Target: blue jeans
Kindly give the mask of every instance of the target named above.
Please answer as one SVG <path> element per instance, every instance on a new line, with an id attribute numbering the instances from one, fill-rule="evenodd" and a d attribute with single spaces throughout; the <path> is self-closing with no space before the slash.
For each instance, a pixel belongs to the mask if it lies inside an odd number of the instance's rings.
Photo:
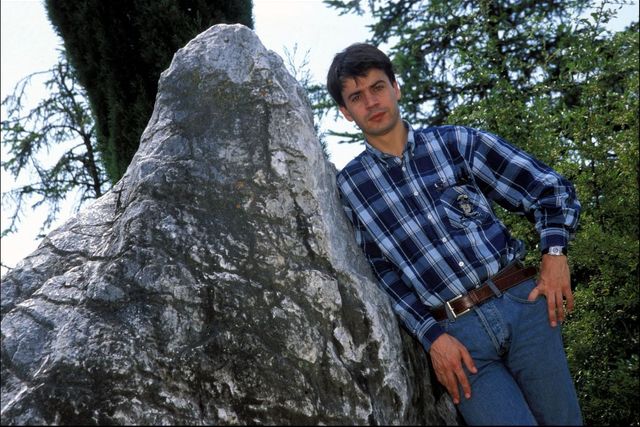
<path id="1" fill-rule="evenodd" d="M 535 280 L 531 279 L 508 290 L 499 297 L 495 297 L 455 320 L 444 320 L 440 322 L 446 332 L 453 336 L 466 346 L 479 372 L 474 375 L 464 368 L 471 386 L 471 398 L 467 401 L 460 387 L 461 400 L 458 408 L 466 423 L 472 425 L 582 425 L 582 417 L 563 346 L 560 327 L 550 328 L 546 300 L 543 296 L 532 302 L 527 301 L 528 295 L 535 286 Z"/>

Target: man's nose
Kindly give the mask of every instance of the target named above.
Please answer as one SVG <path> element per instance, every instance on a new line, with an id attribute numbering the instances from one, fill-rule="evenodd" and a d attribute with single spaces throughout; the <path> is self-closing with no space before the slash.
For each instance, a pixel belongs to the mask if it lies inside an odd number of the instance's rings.
<path id="1" fill-rule="evenodd" d="M 365 105 L 368 109 L 369 108 L 376 106 L 378 103 L 378 97 L 374 94 L 370 93 L 366 93 L 364 97 L 365 97 Z"/>

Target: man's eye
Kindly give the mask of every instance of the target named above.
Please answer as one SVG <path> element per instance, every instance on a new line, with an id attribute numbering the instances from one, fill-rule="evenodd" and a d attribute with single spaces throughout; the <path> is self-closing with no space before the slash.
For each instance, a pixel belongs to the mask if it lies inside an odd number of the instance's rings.
<path id="1" fill-rule="evenodd" d="M 374 91 L 377 92 L 381 91 L 384 87 L 385 86 L 381 84 L 379 85 L 374 86 Z"/>
<path id="2" fill-rule="evenodd" d="M 356 96 L 351 97 L 351 102 L 358 102 L 360 100 L 360 96 L 358 95 L 354 95 Z"/>

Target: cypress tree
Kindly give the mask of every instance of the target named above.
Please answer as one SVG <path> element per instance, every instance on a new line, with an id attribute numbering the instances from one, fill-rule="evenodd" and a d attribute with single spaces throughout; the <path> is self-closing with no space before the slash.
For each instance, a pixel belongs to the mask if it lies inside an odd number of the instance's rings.
<path id="1" fill-rule="evenodd" d="M 108 1 L 94 0 L 73 1 L 57 0 L 45 0 L 48 15 L 56 31 L 63 39 L 68 58 L 76 71 L 79 80 L 86 90 L 96 125 L 97 142 L 109 179 L 114 183 L 123 175 L 138 147 L 140 137 L 152 113 L 159 76 L 169 65 L 174 53 L 199 33 L 217 23 L 239 23 L 253 27 L 251 0 L 115 0 Z"/>

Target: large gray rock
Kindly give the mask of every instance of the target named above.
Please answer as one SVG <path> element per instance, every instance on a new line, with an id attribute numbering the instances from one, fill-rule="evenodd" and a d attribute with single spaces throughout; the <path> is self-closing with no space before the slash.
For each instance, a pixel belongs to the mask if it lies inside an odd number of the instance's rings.
<path id="1" fill-rule="evenodd" d="M 307 98 L 277 55 L 265 49 L 252 31 L 244 27 L 219 25 L 201 34 L 176 54 L 170 67 L 161 77 L 155 111 L 142 138 L 140 148 L 124 178 L 110 192 L 47 237 L 40 247 L 2 280 L 2 424 L 455 424 L 454 410 L 447 396 L 434 397 L 426 356 L 417 343 L 401 332 L 388 302 L 372 278 L 340 208 L 334 183 L 335 169 L 325 160 L 315 135 Z"/>

